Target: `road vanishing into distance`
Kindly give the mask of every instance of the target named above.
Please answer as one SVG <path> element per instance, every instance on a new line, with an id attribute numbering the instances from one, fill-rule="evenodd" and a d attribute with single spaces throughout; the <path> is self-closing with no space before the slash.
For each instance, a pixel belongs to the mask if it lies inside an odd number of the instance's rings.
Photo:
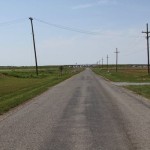
<path id="1" fill-rule="evenodd" d="M 114 85 L 95 74 L 89 69 L 86 70 L 75 76 L 51 88 L 41 95 L 0 117 L 0 150 L 150 150 L 150 102 L 147 100 L 121 87 Z"/>

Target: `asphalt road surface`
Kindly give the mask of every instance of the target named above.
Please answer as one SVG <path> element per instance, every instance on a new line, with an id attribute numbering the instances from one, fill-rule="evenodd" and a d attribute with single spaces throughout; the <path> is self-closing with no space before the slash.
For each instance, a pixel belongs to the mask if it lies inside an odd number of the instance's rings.
<path id="1" fill-rule="evenodd" d="M 0 117 L 0 150 L 150 150 L 150 105 L 149 101 L 122 88 L 112 84 L 93 73 L 90 69 L 86 69 L 85 71 L 73 77 L 50 89 L 46 92 L 23 105 Z"/>

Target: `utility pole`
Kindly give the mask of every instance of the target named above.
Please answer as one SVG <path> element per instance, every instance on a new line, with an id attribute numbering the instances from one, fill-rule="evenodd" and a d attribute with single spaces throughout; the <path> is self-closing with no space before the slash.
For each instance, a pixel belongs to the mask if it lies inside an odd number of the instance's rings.
<path id="1" fill-rule="evenodd" d="M 107 54 L 107 56 L 107 72 L 108 70 L 108 60 L 109 58 Z"/>
<path id="2" fill-rule="evenodd" d="M 149 34 L 150 32 L 148 28 L 148 22 L 146 25 L 147 31 L 144 32 L 143 30 L 142 33 L 146 33 L 147 45 L 147 50 L 148 64 L 148 74 L 150 74 L 150 70 L 149 57 L 149 36 L 150 38 Z"/>
<path id="3" fill-rule="evenodd" d="M 96 63 L 98 67 L 99 63 L 99 62 L 97 61 Z"/>
<path id="4" fill-rule="evenodd" d="M 102 58 L 102 69 L 103 67 L 103 56 Z"/>
<path id="5" fill-rule="evenodd" d="M 35 39 L 34 34 L 33 21 L 32 23 L 33 19 L 32 17 L 28 18 L 30 19 L 31 23 L 32 32 L 33 40 L 34 51 L 35 57 L 36 71 L 37 77 L 38 75 L 38 70 L 37 57 L 36 52 Z"/>
<path id="6" fill-rule="evenodd" d="M 116 49 L 116 53 L 115 51 L 116 55 L 116 73 L 118 70 L 118 52 L 119 54 L 117 47 Z"/>
<path id="7" fill-rule="evenodd" d="M 100 67 L 101 61 L 99 59 L 99 69 Z"/>

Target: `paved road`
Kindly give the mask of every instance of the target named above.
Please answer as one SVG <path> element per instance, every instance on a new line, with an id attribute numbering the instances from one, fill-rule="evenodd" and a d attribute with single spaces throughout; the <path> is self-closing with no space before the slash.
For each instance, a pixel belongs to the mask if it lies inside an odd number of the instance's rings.
<path id="1" fill-rule="evenodd" d="M 31 101 L 21 106 L 7 114 L 0 117 L 0 150 L 150 150 L 150 103 L 142 98 L 133 94 L 122 88 L 114 85 L 95 75 L 91 70 L 87 69 L 85 71 L 62 83 L 52 88 L 48 91 L 37 97 Z"/>

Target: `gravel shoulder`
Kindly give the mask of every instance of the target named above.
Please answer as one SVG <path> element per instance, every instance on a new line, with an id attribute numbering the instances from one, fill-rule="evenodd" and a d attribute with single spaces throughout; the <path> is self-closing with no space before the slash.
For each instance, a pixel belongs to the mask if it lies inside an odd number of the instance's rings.
<path id="1" fill-rule="evenodd" d="M 137 86 L 142 85 L 150 85 L 150 83 L 145 82 L 147 83 L 137 83 L 133 82 L 135 83 L 129 82 L 110 82 L 113 84 L 119 86 L 124 86 L 137 85 Z"/>

